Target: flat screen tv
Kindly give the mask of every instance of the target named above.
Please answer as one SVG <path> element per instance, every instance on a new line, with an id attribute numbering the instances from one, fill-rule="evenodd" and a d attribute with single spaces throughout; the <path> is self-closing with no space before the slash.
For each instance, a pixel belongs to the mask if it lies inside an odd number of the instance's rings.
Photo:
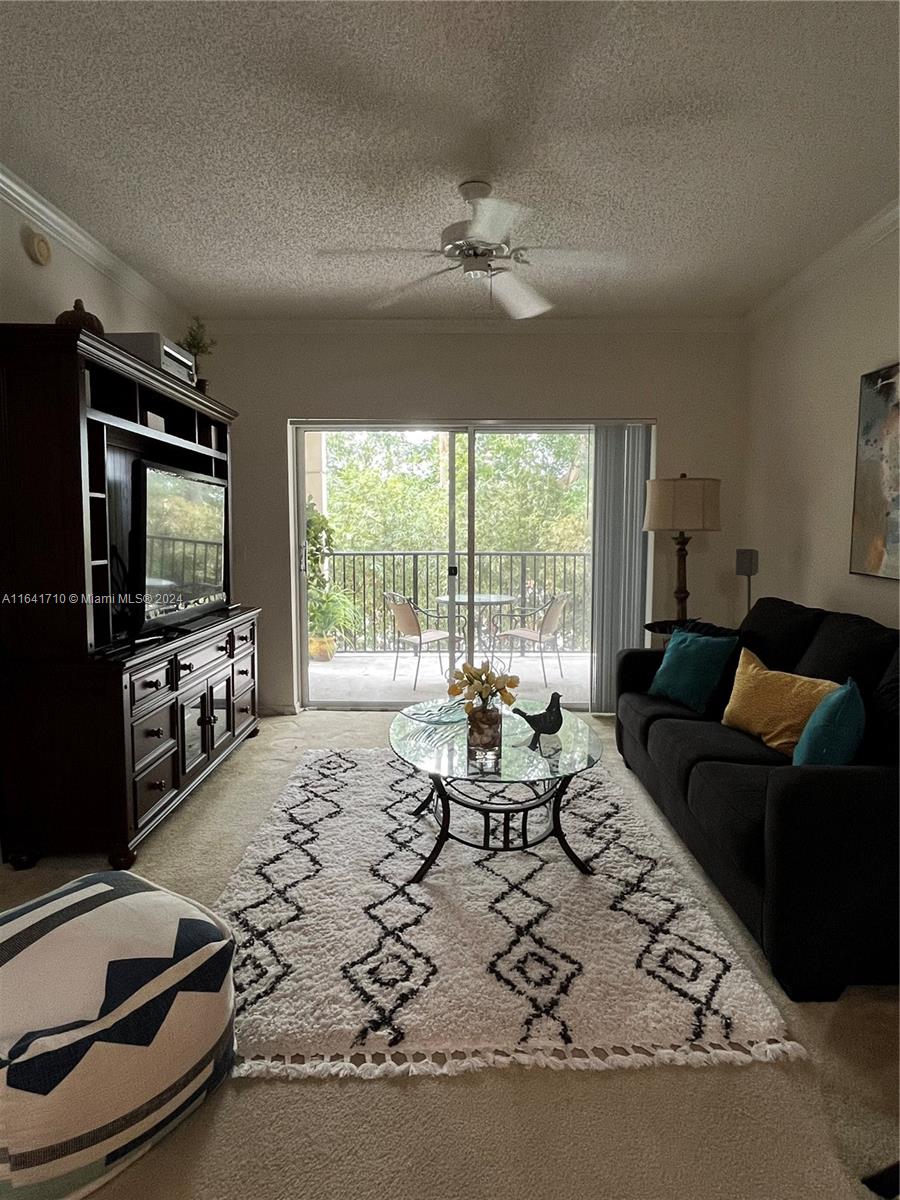
<path id="1" fill-rule="evenodd" d="M 176 468 L 141 461 L 136 463 L 135 498 L 132 529 L 134 628 L 139 629 L 190 620 L 203 612 L 228 605 L 227 493 L 224 481 Z"/>

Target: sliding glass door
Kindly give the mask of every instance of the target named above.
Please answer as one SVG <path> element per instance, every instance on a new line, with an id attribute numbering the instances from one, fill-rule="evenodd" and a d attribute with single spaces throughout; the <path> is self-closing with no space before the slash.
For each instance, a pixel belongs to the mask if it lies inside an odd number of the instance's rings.
<path id="1" fill-rule="evenodd" d="M 498 426 L 474 430 L 474 603 L 476 627 L 486 656 L 495 659 L 520 677 L 522 692 L 534 697 L 558 690 L 567 705 L 589 706 L 591 685 L 593 550 L 593 430 L 588 427 L 505 428 Z"/>
<path id="2" fill-rule="evenodd" d="M 641 531 L 644 485 L 650 466 L 651 427 L 644 425 L 551 424 L 526 426 L 491 422 L 425 427 L 295 424 L 293 430 L 293 454 L 298 691 L 305 707 L 390 708 L 445 695 L 449 673 L 465 659 L 490 659 L 520 676 L 522 693 L 538 698 L 559 690 L 566 705 L 603 711 L 611 708 L 615 652 L 623 645 L 642 644 L 646 587 L 646 536 Z"/>
<path id="3" fill-rule="evenodd" d="M 465 480 L 465 436 L 445 428 L 308 428 L 302 432 L 302 513 L 303 546 L 299 559 L 299 586 L 306 624 L 300 628 L 301 692 L 305 705 L 399 706 L 446 693 L 448 668 L 463 652 L 464 625 L 455 593 L 458 567 L 456 553 L 457 474 L 460 449 Z M 462 495 L 463 527 L 465 532 L 465 487 Z"/>

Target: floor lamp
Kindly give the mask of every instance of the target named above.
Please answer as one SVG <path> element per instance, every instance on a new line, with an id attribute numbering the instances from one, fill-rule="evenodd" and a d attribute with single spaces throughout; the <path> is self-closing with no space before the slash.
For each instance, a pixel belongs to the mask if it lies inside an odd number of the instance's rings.
<path id="1" fill-rule="evenodd" d="M 677 606 L 677 620 L 682 621 L 687 618 L 687 601 L 689 594 L 686 582 L 687 546 L 690 540 L 687 532 L 720 530 L 719 503 L 720 480 L 711 478 L 690 478 L 683 473 L 677 478 L 647 479 L 647 489 L 644 531 L 676 531 L 673 540 L 676 546 L 677 568 L 677 582 L 674 594 Z"/>

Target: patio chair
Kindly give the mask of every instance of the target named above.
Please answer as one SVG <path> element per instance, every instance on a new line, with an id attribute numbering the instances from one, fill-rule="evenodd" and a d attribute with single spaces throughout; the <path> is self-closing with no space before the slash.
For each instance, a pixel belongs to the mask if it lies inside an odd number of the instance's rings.
<path id="1" fill-rule="evenodd" d="M 571 593 L 564 592 L 553 595 L 545 604 L 529 609 L 515 608 L 494 618 L 495 631 L 494 642 L 509 638 L 509 660 L 507 669 L 511 674 L 514 639 L 519 639 L 523 651 L 525 642 L 535 645 L 539 649 L 544 685 L 548 686 L 544 656 L 544 645 L 552 641 L 557 656 L 560 678 L 563 674 L 559 643 L 561 619 L 566 606 L 572 597 Z M 539 617 L 535 627 L 525 626 L 522 622 L 531 617 Z M 504 630 L 500 627 L 507 620 L 518 622 L 514 627 Z"/>
<path id="2" fill-rule="evenodd" d="M 424 647 L 433 644 L 437 645 L 439 668 L 443 676 L 443 664 L 441 650 L 441 643 L 450 638 L 450 632 L 444 629 L 423 629 L 419 616 L 440 620 L 440 615 L 423 608 L 401 593 L 385 591 L 384 596 L 385 603 L 392 613 L 395 624 L 396 654 L 392 679 L 396 680 L 401 642 L 409 643 L 416 653 L 416 666 L 413 689 L 416 690 L 422 651 Z M 464 627 L 464 618 L 458 617 L 458 623 Z"/>

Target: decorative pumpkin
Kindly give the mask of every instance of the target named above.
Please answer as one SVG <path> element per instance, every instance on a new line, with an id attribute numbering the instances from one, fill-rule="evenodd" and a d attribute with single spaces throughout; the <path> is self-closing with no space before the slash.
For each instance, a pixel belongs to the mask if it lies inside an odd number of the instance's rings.
<path id="1" fill-rule="evenodd" d="M 62 312 L 55 319 L 55 324 L 83 329 L 101 336 L 104 332 L 103 324 L 97 316 L 85 310 L 84 304 L 81 299 L 76 299 L 73 309 Z"/>

